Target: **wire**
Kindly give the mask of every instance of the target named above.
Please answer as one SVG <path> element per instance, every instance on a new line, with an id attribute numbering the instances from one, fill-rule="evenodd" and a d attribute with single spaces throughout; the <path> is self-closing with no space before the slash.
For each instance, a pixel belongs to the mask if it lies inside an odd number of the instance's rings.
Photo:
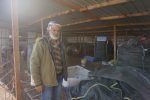
<path id="1" fill-rule="evenodd" d="M 132 100 L 132 99 L 128 97 L 125 97 L 122 99 L 127 100 Z"/>
<path id="2" fill-rule="evenodd" d="M 132 99 L 128 97 L 124 97 L 122 95 L 122 90 L 119 88 L 114 87 L 119 84 L 117 82 L 110 86 L 110 88 L 111 88 L 119 90 L 121 93 L 121 97 L 123 97 L 123 99 L 124 100 L 132 100 Z"/>
<path id="3" fill-rule="evenodd" d="M 119 90 L 121 94 L 121 99 L 122 97 L 122 90 L 119 88 L 114 87 L 119 84 L 117 82 L 113 84 L 109 87 L 113 89 Z"/>
<path id="4" fill-rule="evenodd" d="M 96 84 L 95 84 L 88 88 L 88 89 L 84 95 L 79 97 L 73 98 L 70 100 L 76 100 L 81 99 L 86 97 L 89 91 L 93 88 L 97 86 L 102 86 L 106 88 L 107 90 L 112 91 L 110 88 L 105 85 L 98 83 Z"/>

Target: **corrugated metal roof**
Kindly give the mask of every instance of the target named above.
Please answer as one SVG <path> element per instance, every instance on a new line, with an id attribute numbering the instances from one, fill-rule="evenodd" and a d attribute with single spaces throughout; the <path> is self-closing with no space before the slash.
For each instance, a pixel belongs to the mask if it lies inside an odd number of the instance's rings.
<path id="1" fill-rule="evenodd" d="M 73 28 L 75 29 L 79 27 L 93 27 L 99 25 L 107 24 L 128 23 L 146 22 L 150 22 L 150 0 L 20 0 L 18 1 L 19 5 L 19 14 L 20 24 L 25 25 L 29 25 L 33 24 L 33 25 L 29 27 L 35 27 L 33 26 L 39 27 L 35 29 L 40 29 L 40 22 L 42 18 L 44 21 L 45 28 L 49 20 L 55 20 L 65 26 L 64 29 L 69 30 L 67 29 Z M 4 8 L 7 8 L 3 6 L 2 5 L 2 10 L 1 8 L 0 13 L 2 13 L 2 15 L 0 15 L 0 18 L 5 17 L 10 11 L 7 10 L 7 14 L 5 14 L 6 12 Z M 4 6 L 10 6 L 9 1 L 10 0 L 1 0 L 0 2 L 3 2 L 0 4 L 8 4 Z"/>

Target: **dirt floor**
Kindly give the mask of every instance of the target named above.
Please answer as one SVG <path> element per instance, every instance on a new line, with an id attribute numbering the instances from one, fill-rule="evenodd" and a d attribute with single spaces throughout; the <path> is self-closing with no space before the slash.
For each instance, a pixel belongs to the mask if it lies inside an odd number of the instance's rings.
<path id="1" fill-rule="evenodd" d="M 10 92 L 9 94 L 9 90 L 8 92 L 4 87 L 0 86 L 0 100 L 15 100 L 15 98 Z"/>
<path id="2" fill-rule="evenodd" d="M 68 66 L 80 65 L 81 59 L 83 58 L 75 56 L 74 57 L 68 56 L 67 62 Z"/>

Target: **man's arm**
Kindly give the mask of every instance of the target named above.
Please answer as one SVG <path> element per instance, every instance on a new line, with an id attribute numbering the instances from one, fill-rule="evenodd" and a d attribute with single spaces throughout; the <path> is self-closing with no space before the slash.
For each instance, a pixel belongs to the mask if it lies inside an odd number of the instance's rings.
<path id="1" fill-rule="evenodd" d="M 30 60 L 30 68 L 31 76 L 33 79 L 35 86 L 37 86 L 42 85 L 40 69 L 41 65 L 41 62 L 42 52 L 43 54 L 42 49 L 42 43 L 39 39 L 38 41 L 36 41 L 35 45 L 34 45 Z"/>

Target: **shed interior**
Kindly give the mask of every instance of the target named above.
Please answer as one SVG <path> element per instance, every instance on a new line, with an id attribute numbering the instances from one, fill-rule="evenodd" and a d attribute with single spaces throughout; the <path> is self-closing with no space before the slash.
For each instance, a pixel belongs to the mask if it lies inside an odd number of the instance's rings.
<path id="1" fill-rule="evenodd" d="M 114 47 L 113 50 L 113 59 L 116 63 L 116 54 L 118 46 L 131 38 L 136 37 L 136 38 L 145 35 L 149 38 L 150 34 L 150 0 L 17 0 L 17 11 L 16 17 L 18 17 L 17 22 L 12 23 L 13 13 L 11 12 L 14 6 L 12 6 L 15 0 L 1 0 L 0 3 L 0 61 L 1 69 L 0 77 L 3 77 L 4 73 L 7 76 L 9 70 L 9 75 L 4 82 L 6 84 L 11 82 L 14 74 L 13 69 L 14 71 L 13 63 L 12 59 L 14 55 L 12 54 L 13 38 L 14 37 L 12 33 L 13 28 L 12 25 L 14 24 L 18 24 L 19 32 L 18 36 L 19 40 L 18 43 L 19 48 L 19 52 L 20 62 L 20 71 L 21 81 L 24 87 L 24 92 L 28 93 L 29 89 L 26 83 L 30 83 L 27 81 L 30 75 L 29 71 L 29 67 L 30 57 L 35 40 L 39 37 L 43 36 L 47 34 L 47 25 L 49 21 L 55 21 L 62 25 L 62 38 L 64 39 L 68 54 L 68 58 L 67 61 L 69 66 L 77 65 L 81 65 L 81 61 L 85 56 L 89 56 L 94 57 L 95 55 L 96 39 L 98 36 L 105 36 L 112 41 Z M 32 90 L 33 93 L 25 94 L 25 100 L 32 100 L 31 94 L 38 97 Z M 7 87 L 14 89 L 11 84 Z M 1 57 L 3 55 L 5 59 Z M 12 70 L 10 72 L 10 66 Z M 12 90 L 10 93 L 14 91 Z M 4 56 L 3 54 L 4 50 Z M 5 71 L 2 70 L 5 69 Z"/>

